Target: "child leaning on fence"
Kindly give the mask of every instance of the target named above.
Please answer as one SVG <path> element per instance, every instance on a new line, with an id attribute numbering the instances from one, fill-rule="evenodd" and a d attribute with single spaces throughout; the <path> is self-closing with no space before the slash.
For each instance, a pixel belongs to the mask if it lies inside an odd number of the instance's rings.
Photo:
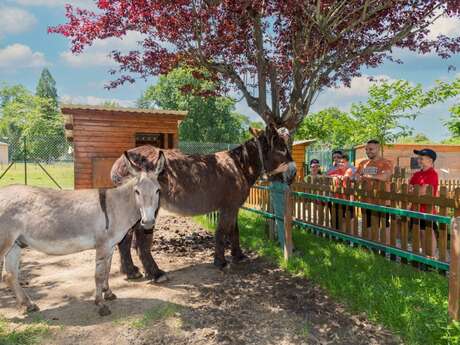
<path id="1" fill-rule="evenodd" d="M 438 174 L 434 168 L 434 163 L 437 157 L 436 152 L 427 148 L 420 150 L 413 150 L 417 157 L 421 169 L 413 174 L 409 182 L 412 191 L 415 186 L 419 186 L 419 195 L 424 195 L 427 193 L 428 185 L 432 187 L 433 196 L 437 195 L 439 184 L 439 179 Z M 432 242 L 432 252 L 434 254 L 437 246 L 436 237 L 438 228 L 436 223 L 433 223 Z M 424 220 L 420 220 L 421 240 L 421 244 L 425 243 L 427 222 Z M 413 210 L 428 213 L 427 205 L 422 204 L 419 208 L 412 207 Z M 431 213 L 435 214 L 437 210 L 433 206 Z M 411 221 L 411 228 L 414 224 Z"/>

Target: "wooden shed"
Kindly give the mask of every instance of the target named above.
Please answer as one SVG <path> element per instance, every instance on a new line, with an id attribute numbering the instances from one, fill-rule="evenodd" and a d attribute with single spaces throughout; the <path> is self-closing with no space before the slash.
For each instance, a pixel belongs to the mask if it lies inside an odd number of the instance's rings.
<path id="1" fill-rule="evenodd" d="M 112 108 L 84 105 L 61 105 L 61 111 L 65 120 L 65 130 L 67 139 L 73 142 L 75 180 L 74 185 L 75 189 L 88 188 L 99 188 L 112 186 L 110 178 L 110 171 L 114 162 L 124 151 L 134 147 L 148 144 L 162 148 L 169 149 L 178 147 L 178 126 L 188 112 L 153 109 Z"/>
<path id="2" fill-rule="evenodd" d="M 297 170 L 297 178 L 302 180 L 305 176 L 306 172 L 305 166 L 306 162 L 306 151 L 307 147 L 316 141 L 315 139 L 310 139 L 308 140 L 304 140 L 294 141 L 292 148 L 292 156 L 296 164 Z"/>
<path id="3" fill-rule="evenodd" d="M 9 161 L 8 148 L 9 147 L 8 144 L 1 142 L 0 143 L 0 164 L 8 164 Z"/>

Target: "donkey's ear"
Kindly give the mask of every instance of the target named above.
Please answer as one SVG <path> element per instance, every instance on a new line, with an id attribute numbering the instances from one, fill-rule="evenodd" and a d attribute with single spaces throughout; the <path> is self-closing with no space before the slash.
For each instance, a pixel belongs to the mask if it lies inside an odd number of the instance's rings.
<path id="1" fill-rule="evenodd" d="M 249 131 L 253 137 L 254 136 L 256 138 L 264 131 L 262 130 L 257 128 L 249 127 Z"/>
<path id="2" fill-rule="evenodd" d="M 159 155 L 155 169 L 154 174 L 158 176 L 159 175 L 163 172 L 165 164 L 166 159 L 164 154 L 163 151 L 160 150 L 159 153 Z"/>
<path id="3" fill-rule="evenodd" d="M 123 159 L 126 167 L 127 167 L 129 174 L 136 176 L 139 174 L 140 170 L 134 164 L 129 157 L 127 152 L 126 150 L 123 154 Z"/>

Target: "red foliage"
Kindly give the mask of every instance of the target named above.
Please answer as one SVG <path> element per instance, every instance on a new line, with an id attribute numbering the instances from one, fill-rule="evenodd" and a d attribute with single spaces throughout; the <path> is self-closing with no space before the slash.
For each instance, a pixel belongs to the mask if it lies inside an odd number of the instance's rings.
<path id="1" fill-rule="evenodd" d="M 360 75 L 362 66 L 375 67 L 391 57 L 391 47 L 407 48 L 420 54 L 435 53 L 444 59 L 460 51 L 460 37 L 450 38 L 443 36 L 431 40 L 427 27 L 439 15 L 460 16 L 460 1 L 446 0 L 306 0 L 174 0 L 99 0 L 97 12 L 67 6 L 67 23 L 48 30 L 71 38 L 72 52 L 79 53 L 97 39 L 123 36 L 129 31 L 136 31 L 146 35 L 138 50 L 125 54 L 113 51 L 113 58 L 119 63 L 121 76 L 111 83 L 111 87 L 134 81 L 133 75 L 144 77 L 166 73 L 180 64 L 204 67 L 211 72 L 212 77 L 231 85 L 243 93 L 250 107 L 259 113 L 267 123 L 271 119 L 294 128 L 307 113 L 314 98 L 321 89 L 342 83 L 349 84 L 352 78 Z"/>

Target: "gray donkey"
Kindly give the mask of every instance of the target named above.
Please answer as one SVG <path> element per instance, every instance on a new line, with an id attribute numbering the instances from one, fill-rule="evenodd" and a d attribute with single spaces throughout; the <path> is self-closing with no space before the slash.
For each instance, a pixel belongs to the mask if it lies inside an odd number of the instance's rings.
<path id="1" fill-rule="evenodd" d="M 20 286 L 18 278 L 21 248 L 26 246 L 49 255 L 65 255 L 91 249 L 96 249 L 96 268 L 95 272 L 96 292 L 95 303 L 99 308 L 98 312 L 101 316 L 110 315 L 110 310 L 102 301 L 116 299 L 109 287 L 108 281 L 112 257 L 115 247 L 138 221 L 144 228 L 153 228 L 159 208 L 159 199 L 160 185 L 157 180 L 164 167 L 165 160 L 162 153 L 156 170 L 147 173 L 136 168 L 125 153 L 125 163 L 133 177 L 122 185 L 114 189 L 100 190 L 59 191 L 48 189 L 17 185 L 0 188 L 0 258 L 4 258 L 6 284 L 14 291 L 19 306 L 25 306 L 28 313 L 39 309 L 30 299 Z"/>

